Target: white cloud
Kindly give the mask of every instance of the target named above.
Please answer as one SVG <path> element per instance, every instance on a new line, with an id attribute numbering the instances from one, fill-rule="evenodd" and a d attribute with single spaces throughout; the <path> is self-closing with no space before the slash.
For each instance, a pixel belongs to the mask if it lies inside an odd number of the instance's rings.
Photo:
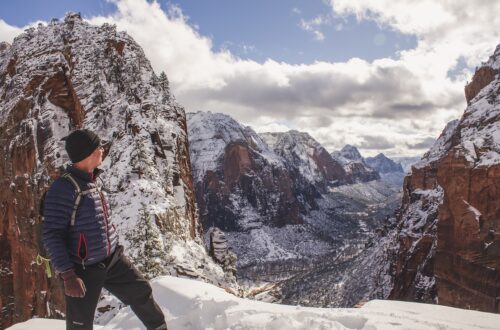
<path id="1" fill-rule="evenodd" d="M 302 19 L 300 20 L 299 27 L 305 31 L 311 32 L 316 40 L 319 41 L 323 41 L 325 38 L 324 34 L 322 33 L 320 29 L 322 25 L 326 25 L 331 23 L 330 18 L 331 17 L 327 16 L 320 15 L 310 20 L 306 20 Z"/>
<path id="2" fill-rule="evenodd" d="M 0 42 L 7 42 L 11 44 L 15 36 L 16 36 L 23 32 L 23 29 L 9 25 L 4 21 L 0 19 Z"/>
<path id="3" fill-rule="evenodd" d="M 437 3 L 426 1 L 415 4 L 407 0 L 395 3 L 386 1 L 370 2 L 351 0 L 336 0 L 332 6 L 334 15 L 355 15 L 360 19 L 371 19 L 384 26 L 417 36 L 418 45 L 415 49 L 402 51 L 394 58 L 384 58 L 369 62 L 354 58 L 348 61 L 335 63 L 319 62 L 307 65 L 294 65 L 269 59 L 263 63 L 237 58 L 227 50 L 214 51 L 211 40 L 200 34 L 178 7 L 170 6 L 168 13 L 163 12 L 158 3 L 141 0 L 119 0 L 117 4 L 117 12 L 107 17 L 94 17 L 89 20 L 96 25 L 108 22 L 117 24 L 118 29 L 127 31 L 142 47 L 157 72 L 164 71 L 168 74 L 174 94 L 188 111 L 207 110 L 226 113 L 259 131 L 297 129 L 309 132 L 329 150 L 339 149 L 346 143 L 360 146 L 374 136 L 395 146 L 383 152 L 389 154 L 413 154 L 422 151 L 409 148 L 430 137 L 437 137 L 448 121 L 461 115 L 465 107 L 463 88 L 467 75 L 460 75 L 458 79 L 452 80 L 446 76 L 461 56 L 468 64 L 475 66 L 489 55 L 499 41 L 498 4 L 483 2 L 470 4 L 458 1 Z M 368 156 L 375 154 L 377 150 L 362 148 L 362 152 Z M 0 22 L 0 38 L 5 29 Z M 319 24 L 324 22 L 319 19 L 310 24 Z"/>
<path id="4" fill-rule="evenodd" d="M 418 56 L 423 54 L 430 55 L 437 65 L 450 66 L 461 56 L 467 59 L 469 65 L 475 65 L 490 54 L 500 40 L 500 2 L 496 0 L 473 1 L 463 0 L 424 0 L 420 1 L 402 0 L 397 2 L 386 0 L 371 1 L 355 0 L 330 0 L 331 7 L 336 15 L 354 15 L 360 20 L 372 20 L 383 26 L 387 26 L 403 33 L 416 35 L 419 43 L 417 49 L 407 52 L 402 59 L 410 60 L 412 56 Z"/>

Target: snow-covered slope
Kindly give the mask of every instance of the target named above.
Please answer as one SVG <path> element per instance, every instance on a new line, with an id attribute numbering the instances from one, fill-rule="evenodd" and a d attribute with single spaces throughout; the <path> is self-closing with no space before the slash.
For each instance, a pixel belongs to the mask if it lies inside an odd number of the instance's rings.
<path id="1" fill-rule="evenodd" d="M 360 308 L 313 308 L 273 304 L 238 298 L 219 288 L 205 283 L 167 276 L 158 278 L 152 281 L 153 293 L 165 314 L 169 329 L 177 330 L 186 329 L 269 329 L 357 329 L 364 330 L 381 329 L 385 330 L 396 329 L 428 330 L 433 329 L 497 329 L 500 322 L 500 315 L 440 306 L 396 301 L 373 300 L 366 303 Z M 95 326 L 95 329 L 134 330 L 145 329 L 129 307 L 122 310 L 104 326 Z M 14 325 L 9 330 L 47 329 L 54 330 L 65 328 L 64 321 L 41 319 L 32 320 Z"/>
<path id="2" fill-rule="evenodd" d="M 445 127 L 440 136 L 433 145 L 423 156 L 420 160 L 413 165 L 415 168 L 420 169 L 438 160 L 444 156 L 448 152 L 451 147 L 453 142 L 452 138 L 456 131 L 459 122 L 458 118 L 447 123 Z"/>
<path id="3" fill-rule="evenodd" d="M 347 185 L 331 188 L 331 192 L 339 193 L 350 197 L 360 202 L 363 202 L 368 204 L 383 203 L 387 202 L 388 198 L 397 193 L 398 189 L 387 183 L 383 181 L 379 180 L 375 180 L 364 183 L 359 183 Z"/>

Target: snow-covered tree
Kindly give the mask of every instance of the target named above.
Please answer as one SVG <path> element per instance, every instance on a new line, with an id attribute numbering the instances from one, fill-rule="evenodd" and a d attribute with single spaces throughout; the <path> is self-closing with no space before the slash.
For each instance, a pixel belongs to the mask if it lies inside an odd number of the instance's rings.
<path id="1" fill-rule="evenodd" d="M 154 170 L 153 170 L 155 166 L 153 158 L 154 153 L 148 149 L 150 143 L 147 139 L 137 136 L 134 142 L 134 150 L 132 151 L 131 158 L 130 162 L 132 167 L 132 172 L 138 174 L 139 178 L 145 177 L 146 178 L 152 178 L 154 175 Z"/>
<path id="2" fill-rule="evenodd" d="M 170 98 L 171 97 L 170 92 L 169 81 L 165 73 L 165 72 L 162 71 L 160 74 L 158 81 L 158 83 L 163 92 L 162 103 L 166 103 Z"/>
<path id="3" fill-rule="evenodd" d="M 151 215 L 149 214 L 145 205 L 143 205 L 139 211 L 139 217 L 135 227 L 125 235 L 130 244 L 130 250 L 135 252 L 133 256 L 131 257 L 138 268 L 148 279 L 164 274 L 166 255 L 162 238 L 161 232 L 153 222 Z"/>

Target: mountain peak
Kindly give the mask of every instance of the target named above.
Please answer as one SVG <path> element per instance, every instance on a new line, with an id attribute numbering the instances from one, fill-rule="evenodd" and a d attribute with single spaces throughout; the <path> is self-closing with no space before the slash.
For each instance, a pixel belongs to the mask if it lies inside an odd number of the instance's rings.
<path id="1" fill-rule="evenodd" d="M 370 157 L 366 158 L 366 163 L 371 167 L 378 171 L 380 173 L 403 172 L 404 172 L 403 168 L 402 168 L 401 164 L 397 163 L 383 154 L 384 153 L 380 153 L 374 157 Z"/>
<path id="2" fill-rule="evenodd" d="M 347 144 L 341 149 L 339 154 L 343 157 L 349 160 L 363 162 L 364 160 L 358 149 L 356 147 L 349 144 Z"/>
<path id="3" fill-rule="evenodd" d="M 74 21 L 82 21 L 81 13 L 79 12 L 67 12 L 65 15 L 64 20 L 66 23 Z"/>

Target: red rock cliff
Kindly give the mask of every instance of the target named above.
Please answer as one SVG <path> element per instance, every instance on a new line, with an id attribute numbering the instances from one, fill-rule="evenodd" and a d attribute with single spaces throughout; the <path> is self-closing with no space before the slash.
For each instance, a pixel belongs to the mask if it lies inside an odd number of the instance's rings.
<path id="1" fill-rule="evenodd" d="M 405 195 L 399 217 L 399 252 L 394 262 L 395 271 L 394 286 L 389 298 L 433 302 L 451 306 L 499 313 L 500 309 L 500 81 L 499 73 L 500 61 L 500 45 L 492 57 L 476 73 L 472 81 L 465 89 L 466 98 L 469 104 L 460 122 L 448 126 L 434 146 L 412 170 L 412 174 L 405 179 Z"/>

